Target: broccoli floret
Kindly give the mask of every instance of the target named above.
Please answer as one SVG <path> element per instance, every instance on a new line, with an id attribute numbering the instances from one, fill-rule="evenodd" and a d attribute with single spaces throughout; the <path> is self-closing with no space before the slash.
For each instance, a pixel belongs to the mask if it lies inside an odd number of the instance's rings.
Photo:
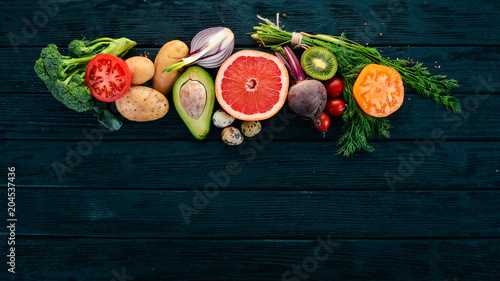
<path id="1" fill-rule="evenodd" d="M 123 56 L 127 51 L 133 47 L 137 43 L 126 38 L 114 39 L 106 38 L 102 38 L 86 43 L 79 40 L 74 40 L 69 47 L 73 55 L 78 55 L 77 57 L 65 56 L 61 55 L 56 45 L 50 44 L 42 50 L 40 56 L 35 65 L 35 71 L 57 100 L 74 110 L 79 111 L 85 111 L 92 108 L 92 96 L 89 90 L 86 86 L 84 77 L 86 65 L 92 58 L 101 53 Z"/>
<path id="2" fill-rule="evenodd" d="M 64 80 L 53 79 L 48 73 L 43 59 L 39 58 L 35 65 L 35 70 L 41 79 L 55 98 L 60 102 L 69 108 L 80 112 L 92 109 L 93 105 L 93 101 L 92 96 L 88 88 L 86 87 L 84 78 L 85 72 L 78 74 L 75 72 Z"/>
<path id="3" fill-rule="evenodd" d="M 59 78 L 64 71 L 65 64 L 64 64 L 62 55 L 59 52 L 57 46 L 53 44 L 49 44 L 46 48 L 42 49 L 40 56 L 40 59 L 43 60 L 44 67 L 49 76 Z"/>
<path id="4" fill-rule="evenodd" d="M 80 112 L 92 109 L 93 105 L 92 96 L 89 90 L 86 86 L 84 77 L 86 64 L 92 57 L 72 58 L 66 56 L 62 56 L 59 52 L 56 45 L 50 44 L 41 51 L 40 59 L 38 59 L 35 65 L 35 71 L 56 99 L 65 105 L 69 108 Z"/>
<path id="5" fill-rule="evenodd" d="M 38 59 L 35 65 L 37 72 L 42 81 L 44 81 L 48 89 L 57 100 L 69 108 L 79 112 L 87 111 L 93 108 L 94 104 L 93 96 L 91 94 L 89 90 L 86 86 L 84 77 L 85 73 L 83 72 L 78 74 L 75 72 L 64 80 L 51 79 L 44 67 L 44 63 L 42 59 Z"/>
<path id="6" fill-rule="evenodd" d="M 41 80 L 46 84 L 47 84 L 52 80 L 53 80 L 49 74 L 48 74 L 46 69 L 45 64 L 42 58 L 41 58 L 37 60 L 35 66 L 35 71 Z"/>
<path id="7" fill-rule="evenodd" d="M 77 74 L 75 71 L 72 75 L 61 82 L 59 81 L 52 85 L 52 89 L 51 91 L 54 97 L 59 101 L 64 104 L 69 108 L 74 110 L 80 112 L 86 111 L 92 109 L 94 105 L 94 100 L 92 95 L 90 91 L 86 86 L 84 77 L 85 73 Z"/>
<path id="8" fill-rule="evenodd" d="M 36 61 L 34 69 L 36 73 L 45 84 L 54 97 L 69 108 L 80 112 L 92 109 L 99 115 L 99 121 L 103 123 L 102 119 L 111 118 L 112 114 L 104 112 L 102 108 L 95 109 L 96 102 L 86 85 L 85 80 L 85 68 L 92 58 L 99 54 L 109 54 L 121 57 L 127 53 L 137 43 L 126 38 L 113 39 L 107 38 L 102 38 L 86 43 L 77 39 L 71 43 L 69 47 L 71 56 L 67 56 L 61 55 L 56 45 L 50 44 L 41 51 L 40 58 Z M 114 124 L 112 129 L 117 129 L 119 120 L 114 120 L 106 124 Z"/>
<path id="9" fill-rule="evenodd" d="M 101 38 L 88 42 L 83 41 L 85 40 L 74 40 L 69 44 L 68 49 L 70 56 L 76 58 L 89 55 L 95 55 L 101 53 L 113 54 L 120 57 L 126 54 L 130 48 L 134 46 L 136 43 L 126 38 L 113 39 L 111 38 Z M 123 45 L 127 48 L 122 48 Z"/>
<path id="10" fill-rule="evenodd" d="M 42 49 L 40 57 L 43 60 L 45 69 L 49 76 L 55 78 L 60 79 L 64 79 L 73 73 L 85 69 L 86 64 L 94 57 L 92 56 L 87 56 L 76 58 L 61 55 L 59 51 L 57 46 L 53 44 L 49 44 L 46 48 Z"/>
<path id="11" fill-rule="evenodd" d="M 68 46 L 68 51 L 71 57 L 79 57 L 87 55 L 91 53 L 91 52 L 89 49 L 82 40 L 73 40 Z"/>

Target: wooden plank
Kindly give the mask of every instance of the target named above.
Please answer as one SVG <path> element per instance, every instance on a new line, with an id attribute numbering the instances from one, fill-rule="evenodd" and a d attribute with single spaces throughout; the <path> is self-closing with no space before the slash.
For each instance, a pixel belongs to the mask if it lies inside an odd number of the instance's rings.
<path id="1" fill-rule="evenodd" d="M 67 139 L 78 140 L 85 139 L 87 131 L 99 131 L 104 140 L 138 140 L 142 139 L 155 140 L 195 140 L 179 116 L 171 102 L 170 112 L 164 118 L 151 122 L 134 122 L 123 119 L 124 124 L 119 131 L 111 132 L 101 127 L 91 112 L 79 113 L 68 109 L 54 99 L 50 94 L 43 93 L 21 94 L 3 95 L 0 101 L 0 138 L 7 139 Z M 448 139 L 461 139 L 466 138 L 480 140 L 500 139 L 500 95 L 474 94 L 459 94 L 455 95 L 463 102 L 463 112 L 459 114 L 448 112 L 441 106 L 436 105 L 433 101 L 413 94 L 407 94 L 404 104 L 396 113 L 388 118 L 393 126 L 391 140 L 432 138 L 432 131 L 442 130 L 446 135 Z M 273 132 L 273 140 L 310 141 L 323 141 L 323 135 L 312 126 L 311 122 L 296 115 L 286 104 L 279 114 L 268 120 L 262 121 L 264 132 Z M 333 118 L 331 127 L 326 134 L 326 141 L 337 141 L 341 133 L 341 129 L 344 123 L 340 118 Z M 211 131 L 206 140 L 220 141 L 221 130 L 212 125 Z M 115 116 L 122 118 L 120 114 L 114 109 Z M 236 120 L 234 126 L 240 126 L 241 122 Z"/>
<path id="2" fill-rule="evenodd" d="M 500 61 L 500 50 L 496 47 L 408 47 L 379 47 L 385 57 L 411 59 L 425 64 L 433 74 L 441 74 L 458 80 L 462 87 L 453 90 L 453 93 L 500 93 L 500 87 L 497 82 L 500 78 L 500 71 L 497 66 Z M 46 93 L 47 89 L 43 83 L 37 76 L 33 69 L 35 62 L 39 58 L 42 47 L 30 48 L 20 48 L 21 53 L 15 54 L 9 49 L 0 48 L 0 59 L 4 62 L 0 69 L 0 74 L 9 78 L 4 81 L 0 93 L 18 93 L 22 92 L 35 93 Z M 139 55 L 146 52 L 153 61 L 159 49 L 155 48 L 140 48 L 128 54 L 127 56 Z M 215 78 L 216 70 L 209 70 Z M 246 47 L 257 49 L 257 44 Z M 237 47 L 235 51 L 243 49 Z M 268 49 L 260 49 L 268 52 Z"/>
<path id="3" fill-rule="evenodd" d="M 16 1 L 0 1 L 3 8 L 0 47 L 0 75 L 4 78 L 0 92 L 0 159 L 17 169 L 16 276 L 1 271 L 0 280 L 118 280 L 196 280 L 497 280 L 500 273 L 500 203 L 499 88 L 500 2 L 491 0 L 469 1 L 396 1 L 380 0 L 300 2 L 296 1 L 180 1 L 138 0 L 126 1 L 38 0 Z M 174 111 L 161 121 L 144 124 L 127 122 L 122 130 L 111 134 L 84 133 L 97 128 L 93 116 L 69 111 L 52 98 L 32 69 L 41 48 L 52 42 L 64 47 L 72 39 L 127 36 L 140 43 L 134 54 L 149 52 L 152 58 L 163 43 L 176 38 L 187 42 L 202 28 L 223 25 L 235 31 L 237 48 L 258 48 L 248 34 L 257 23 L 256 14 L 272 18 L 277 11 L 288 15 L 281 19 L 286 29 L 328 34 L 346 33 L 349 38 L 373 46 L 381 46 L 385 56 L 408 58 L 425 62 L 434 74 L 444 74 L 459 80 L 463 87 L 453 91 L 465 103 L 462 115 L 444 116 L 442 108 L 409 92 L 403 108 L 392 116 L 393 139 L 372 141 L 377 152 L 359 154 L 352 160 L 335 155 L 340 123 L 336 122 L 325 140 L 305 121 L 295 117 L 289 125 L 282 123 L 270 134 L 236 148 L 226 146 L 219 141 L 218 130 L 213 130 L 207 142 L 194 141 Z M 327 257 L 319 262 L 314 252 L 328 240 L 332 241 L 331 248 L 321 250 Z M 200 195 L 197 190 L 217 187 L 220 193 Z M 47 12 L 47 22 L 28 30 L 25 22 L 44 21 Z M 285 274 L 295 268 L 308 275 Z M 47 10 L 39 5 L 58 2 Z M 270 129 L 274 124 L 266 120 L 264 127 Z M 4 227 L 0 235 L 10 235 Z"/>
<path id="4" fill-rule="evenodd" d="M 317 236 L 331 235 L 338 238 L 357 239 L 388 238 L 493 238 L 500 237 L 499 227 L 500 215 L 500 190 L 468 191 L 338 191 L 228 191 L 224 190 L 174 191 L 143 190 L 139 187 L 133 190 L 66 189 L 24 189 L 22 185 L 16 191 L 16 202 L 19 217 L 17 235 L 26 235 L 130 238 L 255 239 L 313 239 Z M 8 235 L 7 230 L 3 229 L 1 235 Z"/>
<path id="5" fill-rule="evenodd" d="M 36 187 L 49 186 L 53 187 L 116 188 L 187 189 L 202 188 L 209 183 L 213 184 L 217 175 L 233 174 L 224 186 L 231 189 L 260 189 L 313 190 L 317 189 L 346 190 L 364 189 L 369 190 L 412 189 L 455 189 L 498 188 L 500 183 L 498 142 L 470 142 L 430 140 L 408 141 L 372 142 L 376 152 L 364 153 L 352 159 L 336 155 L 337 148 L 334 142 L 328 140 L 316 142 L 289 142 L 273 141 L 270 137 L 262 141 L 248 142 L 236 148 L 224 145 L 220 142 L 176 141 L 114 141 L 92 142 L 87 140 L 75 141 L 3 141 L 0 147 L 0 158 L 19 169 L 18 185 Z"/>
<path id="6" fill-rule="evenodd" d="M 285 29 L 327 34 L 338 34 L 345 32 L 349 38 L 372 44 L 393 44 L 448 45 L 453 44 L 482 45 L 498 45 L 500 41 L 500 20 L 497 16 L 500 9 L 496 1 L 427 1 L 421 0 L 408 2 L 402 1 L 373 0 L 353 1 L 344 0 L 311 2 L 293 1 L 244 2 L 240 1 L 195 1 L 188 4 L 182 1 L 170 2 L 136 0 L 118 4 L 112 1 L 76 1 L 58 0 L 58 5 L 43 9 L 37 0 L 29 1 L 10 1 L 4 5 L 2 33 L 8 35 L 6 40 L 0 41 L 0 46 L 39 46 L 51 43 L 61 44 L 77 38 L 119 37 L 126 36 L 142 44 L 152 44 L 161 45 L 170 40 L 177 39 L 188 41 L 200 30 L 209 27 L 222 25 L 230 27 L 235 32 L 237 44 L 253 44 L 248 34 L 258 22 L 257 14 L 274 20 L 276 12 L 284 13 L 288 16 L 280 21 L 285 25 Z"/>
<path id="7" fill-rule="evenodd" d="M 342 280 L 464 280 L 497 280 L 500 270 L 498 266 L 500 249 L 499 239 L 462 240 L 340 240 L 321 236 L 316 239 L 307 241 L 293 240 L 170 240 L 158 239 L 148 240 L 126 239 L 83 239 L 20 237 L 22 244 L 16 251 L 16 274 L 8 276 L 13 280 L 29 281 L 34 280 L 46 280 L 61 281 L 86 279 L 107 281 L 112 280 L 141 280 L 145 281 L 166 280 Z"/>

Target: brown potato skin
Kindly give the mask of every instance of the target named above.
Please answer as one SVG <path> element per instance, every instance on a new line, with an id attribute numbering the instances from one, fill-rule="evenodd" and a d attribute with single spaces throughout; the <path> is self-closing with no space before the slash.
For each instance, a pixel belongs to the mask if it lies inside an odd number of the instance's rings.
<path id="1" fill-rule="evenodd" d="M 168 42 L 161 48 L 156 57 L 154 62 L 155 68 L 155 74 L 153 78 L 153 88 L 159 91 L 165 95 L 170 94 L 172 91 L 174 83 L 181 74 L 184 69 L 179 69 L 174 71 L 162 73 L 165 68 L 173 64 L 181 61 L 181 59 L 189 54 L 189 48 L 186 44 L 179 40 L 174 40 L 169 42 Z"/>
<path id="2" fill-rule="evenodd" d="M 129 58 L 125 61 L 130 69 L 132 82 L 131 81 L 131 85 L 139 85 L 143 84 L 152 79 L 155 73 L 155 67 L 153 62 L 149 58 L 140 56 L 135 56 Z"/>
<path id="3" fill-rule="evenodd" d="M 131 86 L 124 96 L 123 96 L 115 102 L 117 108 L 121 115 L 132 121 L 143 122 L 156 120 L 166 115 L 169 109 L 169 103 L 166 97 L 160 92 L 152 88 L 144 86 Z"/>

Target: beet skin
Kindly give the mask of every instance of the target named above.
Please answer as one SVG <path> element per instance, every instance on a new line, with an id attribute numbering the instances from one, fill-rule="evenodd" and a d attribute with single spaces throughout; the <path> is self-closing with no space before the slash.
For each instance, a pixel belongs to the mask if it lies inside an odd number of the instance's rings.
<path id="1" fill-rule="evenodd" d="M 327 92 L 325 86 L 320 81 L 316 80 L 304 80 L 292 86 L 289 91 L 287 99 L 289 107 L 297 114 L 301 116 L 306 117 L 312 120 L 316 120 L 319 114 L 325 109 L 327 98 Z"/>

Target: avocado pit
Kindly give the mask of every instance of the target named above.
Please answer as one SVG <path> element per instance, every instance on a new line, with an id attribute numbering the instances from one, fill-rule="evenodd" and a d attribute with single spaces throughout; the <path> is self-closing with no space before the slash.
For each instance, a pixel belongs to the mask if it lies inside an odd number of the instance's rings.
<path id="1" fill-rule="evenodd" d="M 181 104 L 185 110 L 193 119 L 198 120 L 201 116 L 204 110 L 206 104 L 207 98 L 207 93 L 206 89 L 202 83 L 198 81 L 194 80 L 188 80 L 181 88 L 179 95 Z"/>

